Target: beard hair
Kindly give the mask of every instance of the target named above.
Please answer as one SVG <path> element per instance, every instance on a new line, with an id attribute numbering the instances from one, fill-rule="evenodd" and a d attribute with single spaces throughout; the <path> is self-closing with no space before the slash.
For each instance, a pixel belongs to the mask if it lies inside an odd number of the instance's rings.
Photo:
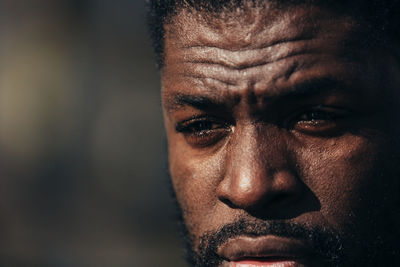
<path id="1" fill-rule="evenodd" d="M 377 214 L 374 214 L 375 219 L 374 228 L 380 228 L 382 235 L 376 234 L 378 229 L 372 229 L 375 238 L 367 241 L 352 233 L 358 229 L 349 230 L 350 234 L 345 236 L 325 228 L 307 226 L 282 220 L 270 221 L 265 221 L 255 218 L 248 219 L 243 218 L 231 223 L 225 225 L 217 230 L 204 233 L 200 238 L 200 243 L 197 247 L 197 253 L 195 249 L 194 239 L 191 235 L 184 220 L 183 213 L 175 192 L 170 174 L 167 167 L 167 183 L 171 199 L 175 212 L 174 217 L 179 235 L 181 241 L 184 249 L 184 255 L 187 262 L 191 267 L 215 267 L 220 265 L 223 260 L 217 253 L 217 248 L 229 239 L 239 236 L 258 236 L 273 235 L 301 240 L 311 247 L 316 256 L 323 261 L 323 266 L 331 267 L 360 266 L 397 266 L 400 261 L 400 247 L 397 241 L 398 225 L 389 224 L 384 226 L 376 223 Z M 351 250 L 360 247 L 363 254 L 356 258 L 351 259 L 346 255 L 347 250 Z M 386 217 L 391 217 L 388 213 Z M 396 213 L 400 213 L 397 209 Z"/>
<path id="2" fill-rule="evenodd" d="M 324 262 L 323 266 L 341 266 L 341 262 L 344 257 L 341 252 L 343 247 L 342 240 L 339 235 L 326 229 L 316 228 L 310 228 L 303 225 L 282 221 L 266 221 L 247 219 L 241 219 L 235 222 L 227 224 L 215 231 L 205 233 L 201 237 L 200 245 L 198 247 L 199 254 L 195 260 L 197 266 L 217 266 L 222 263 L 222 259 L 217 253 L 218 247 L 223 244 L 229 239 L 241 236 L 246 236 L 257 237 L 271 235 L 299 240 L 310 246 L 313 252 L 313 258 L 322 260 Z"/>
<path id="3" fill-rule="evenodd" d="M 166 169 L 167 173 L 166 178 L 167 176 L 167 184 L 170 197 L 174 210 L 174 220 L 176 224 L 177 231 L 179 235 L 179 240 L 181 241 L 183 249 L 184 257 L 186 261 L 191 267 L 198 266 L 196 262 L 197 256 L 192 246 L 192 242 L 190 238 L 190 234 L 187 228 L 183 218 L 183 213 L 177 199 L 176 193 L 173 186 L 171 176 L 168 167 Z"/>
<path id="4" fill-rule="evenodd" d="M 178 202 L 170 177 L 168 172 L 168 183 L 170 194 L 175 210 L 175 218 L 181 242 L 183 242 L 185 258 L 189 265 L 193 267 L 214 267 L 220 265 L 223 259 L 217 253 L 217 248 L 229 239 L 242 235 L 253 236 L 274 235 L 303 240 L 310 244 L 315 252 L 318 256 L 325 259 L 326 263 L 324 266 L 343 266 L 339 263 L 343 262 L 342 248 L 343 248 L 342 240 L 339 235 L 326 229 L 310 228 L 297 224 L 281 221 L 276 221 L 270 222 L 241 219 L 235 222 L 225 225 L 218 230 L 205 233 L 201 236 L 200 243 L 197 248 L 200 253 L 195 253 L 193 241 L 184 221 L 182 210 Z"/>

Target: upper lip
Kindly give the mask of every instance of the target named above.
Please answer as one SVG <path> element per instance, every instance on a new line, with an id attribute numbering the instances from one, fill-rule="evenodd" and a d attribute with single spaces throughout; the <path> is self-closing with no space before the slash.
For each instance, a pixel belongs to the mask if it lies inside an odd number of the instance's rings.
<path id="1" fill-rule="evenodd" d="M 238 261 L 251 259 L 258 260 L 288 260 L 303 261 L 310 257 L 312 253 L 302 241 L 295 239 L 288 238 L 270 235 L 266 236 L 257 237 L 245 236 L 240 236 L 229 240 L 221 245 L 218 250 L 218 254 L 225 259 L 232 261 Z"/>

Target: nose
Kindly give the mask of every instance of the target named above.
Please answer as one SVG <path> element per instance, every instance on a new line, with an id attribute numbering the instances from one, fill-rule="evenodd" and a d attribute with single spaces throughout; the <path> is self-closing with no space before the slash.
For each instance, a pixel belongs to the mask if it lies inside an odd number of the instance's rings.
<path id="1" fill-rule="evenodd" d="M 226 169 L 225 176 L 221 181 L 217 188 L 217 194 L 219 199 L 233 208 L 237 208 L 252 211 L 262 208 L 264 211 L 269 209 L 273 210 L 293 202 L 301 195 L 302 185 L 294 171 L 290 166 L 289 153 L 283 135 L 275 130 L 266 130 L 261 131 L 251 127 L 251 129 L 239 130 L 235 132 L 226 157 Z"/>

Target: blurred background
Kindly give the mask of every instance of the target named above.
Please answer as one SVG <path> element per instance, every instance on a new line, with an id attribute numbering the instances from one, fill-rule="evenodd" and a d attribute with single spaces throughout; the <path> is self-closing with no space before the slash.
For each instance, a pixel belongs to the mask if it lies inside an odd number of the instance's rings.
<path id="1" fill-rule="evenodd" d="M 146 30 L 144 0 L 0 0 L 0 256 L 0 266 L 174 266 L 185 266 L 173 219 L 173 208 L 169 195 L 166 173 L 166 144 L 163 129 L 159 93 L 159 80 Z"/>

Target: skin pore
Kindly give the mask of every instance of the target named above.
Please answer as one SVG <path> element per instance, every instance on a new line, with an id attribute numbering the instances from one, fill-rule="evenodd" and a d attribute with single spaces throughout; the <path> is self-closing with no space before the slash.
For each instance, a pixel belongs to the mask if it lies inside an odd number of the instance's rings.
<path id="1" fill-rule="evenodd" d="M 272 5 L 249 6 L 243 9 L 213 14 L 193 10 L 181 9 L 165 26 L 165 43 L 164 66 L 162 70 L 162 99 L 169 146 L 169 159 L 171 178 L 195 256 L 193 260 L 198 266 L 238 266 L 255 262 L 273 262 L 289 264 L 284 266 L 372 266 L 390 264 L 399 249 L 396 240 L 398 236 L 399 149 L 398 108 L 399 68 L 390 50 L 370 47 L 360 43 L 360 25 L 352 16 L 340 15 L 317 6 L 299 5 L 279 10 Z"/>

